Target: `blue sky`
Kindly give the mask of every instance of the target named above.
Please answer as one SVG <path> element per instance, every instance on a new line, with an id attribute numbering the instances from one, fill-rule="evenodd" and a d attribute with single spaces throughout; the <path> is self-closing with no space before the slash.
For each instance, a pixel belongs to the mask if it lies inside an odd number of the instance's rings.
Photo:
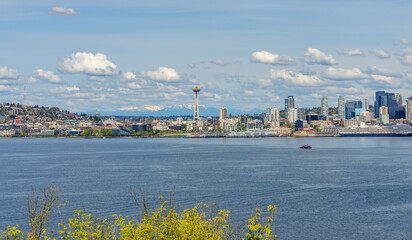
<path id="1" fill-rule="evenodd" d="M 408 1 L 188 1 L 50 1 L 15 0 L 0 2 L 0 95 L 2 102 L 22 102 L 24 82 L 27 86 L 27 104 L 54 106 L 74 111 L 153 110 L 169 107 L 189 106 L 193 104 L 193 86 L 201 87 L 200 104 L 209 107 L 224 107 L 245 110 L 256 108 L 277 107 L 283 110 L 284 100 L 288 95 L 295 95 L 295 105 L 299 107 L 319 106 L 321 95 L 329 96 L 329 106 L 337 106 L 337 96 L 342 95 L 345 99 L 368 98 L 372 103 L 376 89 L 402 93 L 404 99 L 412 95 L 412 14 L 412 2 Z"/>

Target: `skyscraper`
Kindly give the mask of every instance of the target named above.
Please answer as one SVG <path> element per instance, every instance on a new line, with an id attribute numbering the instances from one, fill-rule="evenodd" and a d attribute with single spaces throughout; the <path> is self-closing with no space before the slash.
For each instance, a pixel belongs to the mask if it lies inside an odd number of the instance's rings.
<path id="1" fill-rule="evenodd" d="M 297 109 L 293 108 L 288 108 L 287 113 L 287 120 L 291 123 L 293 123 L 298 120 L 298 114 Z"/>
<path id="2" fill-rule="evenodd" d="M 323 96 L 321 100 L 321 115 L 327 117 L 328 117 L 328 100 L 327 96 Z"/>
<path id="3" fill-rule="evenodd" d="M 277 108 L 268 108 L 266 111 L 264 122 L 266 124 L 271 128 L 274 128 L 279 127 L 280 124 L 279 111 Z"/>
<path id="4" fill-rule="evenodd" d="M 223 126 L 223 122 L 227 117 L 227 109 L 223 107 L 222 107 L 220 108 L 219 109 L 219 124 L 222 129 Z"/>
<path id="5" fill-rule="evenodd" d="M 285 99 L 285 111 L 286 111 L 290 108 L 294 108 L 294 98 L 293 96 L 289 96 L 287 97 L 289 98 Z"/>
<path id="6" fill-rule="evenodd" d="M 344 100 L 343 96 L 339 96 L 338 101 L 338 118 L 341 119 L 345 119 L 345 107 Z"/>
<path id="7" fill-rule="evenodd" d="M 356 112 L 355 109 L 359 109 L 362 108 L 362 101 L 358 100 L 347 100 L 345 106 L 345 119 L 351 119 L 355 117 L 356 116 Z M 379 114 L 379 109 L 378 111 L 378 116 Z"/>
<path id="8" fill-rule="evenodd" d="M 362 102 L 362 108 L 367 109 L 369 109 L 369 103 L 368 99 L 363 99 Z"/>
<path id="9" fill-rule="evenodd" d="M 380 107 L 384 106 L 388 107 L 388 114 L 391 119 L 405 118 L 405 109 L 402 105 L 402 97 L 400 94 L 396 93 L 385 93 L 385 91 L 377 91 L 376 93 L 375 108 L 375 117 L 378 118 L 379 116 L 379 111 Z"/>
<path id="10" fill-rule="evenodd" d="M 298 120 L 302 120 L 302 121 L 306 120 L 305 112 L 304 108 L 297 108 L 297 116 Z"/>

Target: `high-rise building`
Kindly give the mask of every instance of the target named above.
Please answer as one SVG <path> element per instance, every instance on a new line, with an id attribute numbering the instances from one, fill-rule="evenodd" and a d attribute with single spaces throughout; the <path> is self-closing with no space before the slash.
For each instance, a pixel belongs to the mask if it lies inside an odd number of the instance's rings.
<path id="1" fill-rule="evenodd" d="M 358 100 L 347 100 L 345 106 L 345 119 L 351 119 L 355 117 L 356 115 L 356 109 L 362 108 L 362 101 Z"/>
<path id="2" fill-rule="evenodd" d="M 289 98 L 285 99 L 285 111 L 286 111 L 290 108 L 294 108 L 294 98 L 293 96 L 289 96 L 287 97 Z"/>
<path id="3" fill-rule="evenodd" d="M 388 113 L 388 107 L 384 106 L 383 106 L 379 108 L 379 115 L 387 115 Z"/>
<path id="4" fill-rule="evenodd" d="M 379 109 L 379 116 L 381 124 L 388 124 L 389 122 L 389 120 L 388 107 L 384 106 L 381 106 Z"/>
<path id="5" fill-rule="evenodd" d="M 298 120 L 302 120 L 302 121 L 306 120 L 305 112 L 304 108 L 297 108 L 297 116 Z"/>
<path id="6" fill-rule="evenodd" d="M 406 100 L 407 115 L 407 119 L 409 123 L 412 123 L 412 97 L 409 97 L 407 101 Z"/>
<path id="7" fill-rule="evenodd" d="M 293 108 L 289 108 L 287 111 L 287 120 L 291 123 L 293 123 L 298 120 L 298 114 L 297 109 Z"/>
<path id="8" fill-rule="evenodd" d="M 345 105 L 343 96 L 339 96 L 338 101 L 338 118 L 341 119 L 345 119 Z"/>
<path id="9" fill-rule="evenodd" d="M 369 109 L 369 103 L 368 99 L 363 99 L 362 102 L 362 108 L 367 109 Z"/>
<path id="10" fill-rule="evenodd" d="M 280 126 L 279 110 L 276 108 L 267 108 L 264 120 L 264 124 L 271 128 L 275 128 Z"/>
<path id="11" fill-rule="evenodd" d="M 389 118 L 394 119 L 405 118 L 405 109 L 402 105 L 402 97 L 400 94 L 396 93 L 385 93 L 385 91 L 377 91 L 376 93 L 375 108 L 375 118 L 379 117 L 379 111 L 380 107 L 384 106 L 388 107 L 388 112 Z"/>
<path id="12" fill-rule="evenodd" d="M 321 115 L 327 117 L 328 117 L 328 100 L 327 96 L 323 96 L 321 100 Z"/>
<path id="13" fill-rule="evenodd" d="M 222 129 L 223 123 L 223 122 L 227 117 L 227 109 L 223 107 L 219 108 L 219 124 Z"/>

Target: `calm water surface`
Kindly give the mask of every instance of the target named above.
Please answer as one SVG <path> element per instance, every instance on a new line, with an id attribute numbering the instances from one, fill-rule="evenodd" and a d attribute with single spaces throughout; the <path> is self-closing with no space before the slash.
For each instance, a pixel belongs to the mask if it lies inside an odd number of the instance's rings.
<path id="1" fill-rule="evenodd" d="M 60 210 L 64 218 L 70 216 L 73 209 L 84 209 L 106 216 L 114 213 L 136 215 L 137 210 L 127 193 L 129 187 L 142 186 L 151 202 L 157 203 L 157 195 L 167 196 L 174 187 L 176 199 L 181 208 L 190 207 L 201 201 L 207 203 L 217 200 L 219 207 L 231 210 L 236 221 L 241 222 L 247 219 L 256 205 L 276 204 L 278 208 L 278 214 L 275 219 L 275 230 L 280 239 L 412 239 L 412 138 L 267 138 L 245 139 L 214 139 L 117 138 L 113 139 L 0 139 L 0 228 L 14 224 L 27 225 L 27 215 L 24 209 L 27 193 L 33 189 L 40 189 L 52 184 L 58 185 L 63 198 L 70 203 Z M 313 150 L 299 150 L 299 145 L 308 144 L 313 146 Z"/>

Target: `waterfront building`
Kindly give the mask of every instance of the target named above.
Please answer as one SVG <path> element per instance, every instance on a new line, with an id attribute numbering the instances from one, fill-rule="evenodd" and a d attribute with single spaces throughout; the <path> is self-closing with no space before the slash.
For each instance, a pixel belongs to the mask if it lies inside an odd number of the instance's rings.
<path id="1" fill-rule="evenodd" d="M 368 111 L 364 111 L 360 113 L 359 116 L 359 120 L 362 122 L 371 122 L 373 118 L 372 113 Z"/>
<path id="2" fill-rule="evenodd" d="M 367 111 L 369 108 L 369 103 L 368 99 L 363 99 L 362 102 L 362 108 L 366 109 Z"/>
<path id="3" fill-rule="evenodd" d="M 222 131 L 225 132 L 235 132 L 239 131 L 239 119 L 237 118 L 229 118 L 231 119 L 226 119 L 222 120 Z"/>
<path id="4" fill-rule="evenodd" d="M 344 122 L 344 126 L 347 127 L 354 127 L 358 126 L 358 120 L 356 119 L 345 119 Z"/>
<path id="5" fill-rule="evenodd" d="M 303 108 L 297 108 L 297 116 L 298 120 L 302 120 L 302 121 L 306 120 L 305 115 L 305 109 Z"/>
<path id="6" fill-rule="evenodd" d="M 407 117 L 407 121 L 410 123 L 412 123 L 412 97 L 409 97 L 407 101 L 406 100 Z"/>
<path id="7" fill-rule="evenodd" d="M 298 120 L 298 113 L 297 109 L 293 108 L 289 108 L 287 111 L 287 120 L 291 123 L 293 123 Z"/>
<path id="8" fill-rule="evenodd" d="M 390 119 L 388 112 L 388 107 L 384 106 L 381 106 L 379 109 L 379 117 L 381 124 L 389 124 L 389 117 Z"/>
<path id="9" fill-rule="evenodd" d="M 355 109 L 360 108 L 362 108 L 362 101 L 358 100 L 347 100 L 345 106 L 345 119 L 351 119 L 355 117 L 356 116 L 356 112 Z"/>
<path id="10" fill-rule="evenodd" d="M 327 96 L 323 96 L 321 100 L 321 115 L 327 118 L 328 116 L 328 100 Z"/>
<path id="11" fill-rule="evenodd" d="M 387 115 L 388 113 L 388 107 L 384 106 L 381 106 L 379 109 L 379 116 L 382 115 Z"/>
<path id="12" fill-rule="evenodd" d="M 343 96 L 339 96 L 338 101 L 338 118 L 341 119 L 345 119 L 345 107 L 344 100 Z"/>
<path id="13" fill-rule="evenodd" d="M 290 108 L 294 108 L 294 98 L 293 96 L 289 96 L 287 97 L 289 98 L 285 99 L 285 111 L 286 111 Z"/>
<path id="14" fill-rule="evenodd" d="M 388 114 L 390 119 L 396 119 L 405 118 L 405 109 L 402 105 L 402 97 L 400 94 L 396 93 L 387 93 L 384 91 L 377 91 L 376 93 L 375 108 L 375 118 L 379 117 L 379 108 L 383 106 L 388 107 Z"/>
<path id="15" fill-rule="evenodd" d="M 227 117 L 227 109 L 223 107 L 219 108 L 219 125 L 221 129 L 223 127 L 222 123 L 224 119 L 225 120 Z"/>
<path id="16" fill-rule="evenodd" d="M 177 125 L 182 125 L 183 123 L 183 118 L 181 117 L 177 117 L 177 122 L 176 120 Z"/>
<path id="17" fill-rule="evenodd" d="M 360 116 L 360 113 L 368 110 L 364 108 L 355 108 L 355 117 L 358 116 Z"/>
<path id="18" fill-rule="evenodd" d="M 264 124 L 269 127 L 271 128 L 275 128 L 280 126 L 280 122 L 279 111 L 277 108 L 268 108 L 266 111 L 266 113 L 264 119 Z"/>

